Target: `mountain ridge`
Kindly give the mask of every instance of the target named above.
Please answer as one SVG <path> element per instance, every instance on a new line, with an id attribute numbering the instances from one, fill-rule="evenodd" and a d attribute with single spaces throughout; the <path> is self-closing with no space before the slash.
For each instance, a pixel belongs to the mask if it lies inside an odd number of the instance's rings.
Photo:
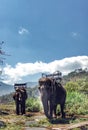
<path id="1" fill-rule="evenodd" d="M 86 82 L 88 82 L 88 70 L 86 69 L 82 70 L 84 69 L 77 69 L 71 72 L 67 75 L 63 76 L 62 80 L 62 84 L 65 86 L 67 82 L 71 81 L 75 82 L 80 79 L 86 79 Z M 11 93 L 12 92 L 14 92 L 14 86 L 13 85 L 9 85 L 2 82 L 0 82 L 0 96 Z M 27 82 L 27 88 L 32 88 L 36 86 L 38 86 L 38 82 Z"/>
<path id="2" fill-rule="evenodd" d="M 14 85 L 10 85 L 3 82 L 0 82 L 0 96 L 12 93 L 13 91 L 14 93 Z M 37 85 L 37 82 L 27 82 L 27 86 L 28 88 L 31 87 L 32 88 Z"/>

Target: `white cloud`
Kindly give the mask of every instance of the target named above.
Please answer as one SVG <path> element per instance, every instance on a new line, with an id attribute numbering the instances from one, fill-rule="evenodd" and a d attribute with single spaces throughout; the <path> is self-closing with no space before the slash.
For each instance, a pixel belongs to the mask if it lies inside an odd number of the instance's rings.
<path id="1" fill-rule="evenodd" d="M 71 36 L 74 38 L 77 38 L 81 35 L 77 32 L 71 32 Z"/>
<path id="2" fill-rule="evenodd" d="M 27 34 L 30 32 L 25 28 L 21 27 L 20 28 L 18 31 L 18 32 L 20 35 Z"/>
<path id="3" fill-rule="evenodd" d="M 79 56 L 75 57 L 65 58 L 61 60 L 56 60 L 52 62 L 48 63 L 38 62 L 38 61 L 34 63 L 24 63 L 26 64 L 21 63 L 17 63 L 15 67 L 14 68 L 10 65 L 5 65 L 7 66 L 3 68 L 3 73 L 4 79 L 6 78 L 5 82 L 11 84 L 15 83 L 16 82 L 21 81 L 23 77 L 35 75 L 35 74 L 47 72 L 52 73 L 57 70 L 60 70 L 61 71 L 63 75 L 68 74 L 70 72 L 75 70 L 76 69 L 83 68 L 87 68 L 88 66 L 88 56 Z"/>

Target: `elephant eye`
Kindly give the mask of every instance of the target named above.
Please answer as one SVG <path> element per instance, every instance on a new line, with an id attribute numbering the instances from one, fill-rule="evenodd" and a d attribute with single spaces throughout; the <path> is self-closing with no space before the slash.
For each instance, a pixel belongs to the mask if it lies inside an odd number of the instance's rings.
<path id="1" fill-rule="evenodd" d="M 40 90 L 40 86 L 38 86 L 39 91 Z"/>
<path id="2" fill-rule="evenodd" d="M 42 86 L 42 83 L 39 83 L 40 86 Z"/>
<path id="3" fill-rule="evenodd" d="M 40 87 L 41 86 L 44 85 L 44 82 L 40 81 L 42 82 L 39 82 Z"/>
<path id="4" fill-rule="evenodd" d="M 51 81 L 49 81 L 47 82 L 46 83 L 47 86 L 51 86 Z"/>

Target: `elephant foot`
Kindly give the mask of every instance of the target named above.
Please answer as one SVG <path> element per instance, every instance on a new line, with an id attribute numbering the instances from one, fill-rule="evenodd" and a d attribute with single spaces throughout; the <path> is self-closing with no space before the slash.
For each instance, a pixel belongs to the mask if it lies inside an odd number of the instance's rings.
<path id="1" fill-rule="evenodd" d="M 62 115 L 62 118 L 65 118 L 66 117 L 64 112 Z"/>
<path id="2" fill-rule="evenodd" d="M 49 119 L 51 118 L 51 116 L 47 114 L 44 115 Z"/>
<path id="3" fill-rule="evenodd" d="M 57 115 L 60 116 L 61 114 L 61 112 L 58 112 Z"/>
<path id="4" fill-rule="evenodd" d="M 50 120 L 54 119 L 53 118 L 53 117 L 49 115 L 45 116 Z"/>
<path id="5" fill-rule="evenodd" d="M 55 114 L 54 113 L 53 118 L 57 118 L 57 115 Z"/>
<path id="6" fill-rule="evenodd" d="M 55 116 L 48 116 L 47 118 L 50 120 L 57 118 L 57 116 L 53 115 Z"/>

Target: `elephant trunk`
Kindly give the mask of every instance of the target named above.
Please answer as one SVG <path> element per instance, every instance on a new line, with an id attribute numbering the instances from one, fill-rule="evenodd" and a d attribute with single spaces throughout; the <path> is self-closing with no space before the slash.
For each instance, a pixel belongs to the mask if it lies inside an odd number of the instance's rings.
<path id="1" fill-rule="evenodd" d="M 47 118 L 50 118 L 50 106 L 47 96 L 42 97 L 44 96 L 42 96 L 41 100 L 42 98 L 42 101 L 44 112 Z"/>

